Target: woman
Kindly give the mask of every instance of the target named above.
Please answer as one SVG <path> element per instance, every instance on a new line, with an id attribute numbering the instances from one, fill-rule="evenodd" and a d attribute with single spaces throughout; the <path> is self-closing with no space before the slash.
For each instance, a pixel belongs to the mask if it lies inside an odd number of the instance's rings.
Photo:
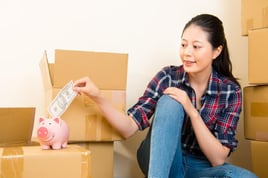
<path id="1" fill-rule="evenodd" d="M 245 178 L 256 177 L 256 175 L 245 169 L 226 163 L 225 160 L 237 147 L 237 141 L 235 137 L 238 122 L 242 104 L 242 93 L 240 85 L 232 73 L 232 65 L 230 59 L 226 40 L 222 23 L 217 17 L 209 14 L 201 14 L 191 19 L 185 26 L 182 33 L 181 40 L 180 55 L 182 62 L 182 66 L 168 66 L 159 71 L 149 83 L 143 95 L 139 98 L 137 103 L 127 111 L 127 115 L 122 114 L 113 108 L 108 101 L 102 97 L 100 91 L 88 77 L 83 78 L 75 81 L 73 89 L 79 93 L 84 93 L 92 98 L 99 106 L 109 122 L 126 138 L 130 137 L 138 130 L 143 130 L 148 127 L 150 127 L 148 134 L 138 150 L 138 162 L 144 174 L 150 178 L 180 178 L 185 177 L 189 178 L 200 177 L 224 177 Z M 149 120 L 153 115 L 153 121 L 151 125 Z"/>

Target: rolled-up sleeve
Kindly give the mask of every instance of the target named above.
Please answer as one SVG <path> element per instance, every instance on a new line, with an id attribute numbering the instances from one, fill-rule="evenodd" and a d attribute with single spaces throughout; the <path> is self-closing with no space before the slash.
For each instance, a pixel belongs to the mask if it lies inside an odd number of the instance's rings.
<path id="1" fill-rule="evenodd" d="M 237 127 L 241 111 L 242 105 L 242 93 L 240 88 L 236 88 L 236 89 L 229 93 L 227 98 L 226 106 L 222 113 L 218 116 L 217 121 L 213 130 L 214 131 L 214 135 L 218 138 L 221 143 L 227 147 L 231 149 L 230 150 L 232 153 L 237 147 L 238 141 L 235 137 L 237 131 Z"/>
<path id="2" fill-rule="evenodd" d="M 134 119 L 138 126 L 140 130 L 144 130 L 146 128 L 150 126 L 150 121 L 149 121 L 153 114 L 154 114 L 156 106 L 158 100 L 161 96 L 166 88 L 171 85 L 171 78 L 170 74 L 171 68 L 169 67 L 165 67 L 155 75 L 149 83 L 143 95 L 139 98 L 137 103 L 135 105 L 128 109 L 127 113 Z"/>

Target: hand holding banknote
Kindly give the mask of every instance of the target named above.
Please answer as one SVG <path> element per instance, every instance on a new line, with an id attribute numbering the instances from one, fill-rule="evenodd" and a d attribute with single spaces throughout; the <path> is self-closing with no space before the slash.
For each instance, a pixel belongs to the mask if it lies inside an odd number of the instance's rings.
<path id="1" fill-rule="evenodd" d="M 65 85 L 58 93 L 57 95 L 54 99 L 50 104 L 48 108 L 48 110 L 49 114 L 53 117 L 60 117 L 67 109 L 77 95 L 77 91 L 76 93 L 73 89 L 73 81 L 71 81 Z"/>
<path id="2" fill-rule="evenodd" d="M 100 96 L 100 91 L 98 87 L 93 83 L 89 77 L 84 77 L 80 79 L 75 81 L 73 84 L 73 90 L 79 94 L 82 94 L 83 93 L 88 96 L 92 98 L 96 98 Z"/>

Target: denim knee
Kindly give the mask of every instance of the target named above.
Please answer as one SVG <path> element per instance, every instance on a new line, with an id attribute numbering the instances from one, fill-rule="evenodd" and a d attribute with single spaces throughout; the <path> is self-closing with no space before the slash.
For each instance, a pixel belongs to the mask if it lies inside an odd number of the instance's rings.
<path id="1" fill-rule="evenodd" d="M 151 131 L 153 130 L 158 132 L 154 133 L 158 135 L 153 138 L 162 140 L 160 141 L 166 141 L 170 140 L 166 138 L 170 138 L 169 134 L 170 134 L 176 137 L 179 137 L 182 124 L 184 116 L 184 111 L 182 105 L 178 102 L 167 95 L 162 95 L 158 101 L 155 113 L 155 116 L 152 122 L 152 124 L 146 137 L 142 142 L 139 147 L 137 153 L 137 159 L 140 167 L 145 176 L 148 176 L 149 166 L 149 161 L 151 158 Z M 179 133 L 173 133 L 177 130 Z M 167 137 L 164 139 L 160 139 L 163 137 Z M 173 140 L 171 144 L 175 144 Z M 154 155 L 159 159 L 158 155 Z M 157 144 L 154 148 L 158 147 Z M 168 118 L 168 123 L 166 119 L 166 118 Z M 173 161 L 170 161 L 170 165 L 171 163 Z"/>
<path id="2" fill-rule="evenodd" d="M 184 110 L 183 107 L 180 102 L 179 102 L 172 98 L 168 95 L 162 95 L 158 101 L 157 104 L 157 109 L 164 109 L 165 111 L 176 112 L 183 112 L 184 114 Z"/>

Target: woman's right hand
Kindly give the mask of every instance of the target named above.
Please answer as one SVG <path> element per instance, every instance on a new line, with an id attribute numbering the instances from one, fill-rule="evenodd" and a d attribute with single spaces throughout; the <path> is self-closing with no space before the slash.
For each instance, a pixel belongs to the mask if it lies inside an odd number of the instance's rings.
<path id="1" fill-rule="evenodd" d="M 89 77 L 84 77 L 79 79 L 75 81 L 74 80 L 73 89 L 73 90 L 77 92 L 79 94 L 83 93 L 90 97 L 94 98 L 100 96 L 100 91 L 98 87 L 91 81 Z"/>
<path id="2" fill-rule="evenodd" d="M 124 138 L 127 138 L 134 134 L 138 129 L 138 127 L 135 121 L 129 116 L 115 108 L 113 106 L 110 102 L 110 101 L 101 96 L 101 92 L 97 86 L 91 81 L 89 77 L 83 77 L 83 78 L 76 80 L 73 85 L 73 90 L 77 92 L 79 94 L 83 93 L 93 99 L 99 107 L 106 119 L 115 129 L 119 131 Z"/>

